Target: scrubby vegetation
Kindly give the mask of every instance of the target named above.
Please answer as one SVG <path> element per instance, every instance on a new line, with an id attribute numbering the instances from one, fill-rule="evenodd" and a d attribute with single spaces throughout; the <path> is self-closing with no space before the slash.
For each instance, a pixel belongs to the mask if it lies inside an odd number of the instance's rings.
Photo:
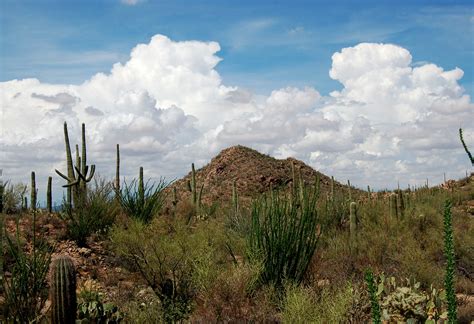
<path id="1" fill-rule="evenodd" d="M 122 184 L 119 178 L 119 149 L 117 145 L 117 177 L 110 182 L 94 177 L 94 168 L 86 166 L 85 125 L 82 130 L 82 155 L 77 151 L 75 169 L 72 163 L 67 129 L 65 125 L 67 171 L 67 194 L 62 209 L 57 212 L 25 207 L 27 186 L 23 185 L 2 184 L 0 224 L 0 293 L 0 322 L 55 322 L 56 301 L 71 293 L 68 301 L 61 304 L 82 323 L 241 322 L 325 323 L 400 322 L 434 323 L 438 321 L 469 323 L 474 312 L 474 177 L 446 182 L 443 186 L 379 192 L 364 191 L 340 184 L 330 178 L 312 171 L 296 160 L 280 162 L 241 147 L 230 149 L 211 165 L 197 171 L 193 166 L 185 179 L 170 184 L 161 179 L 157 184 L 145 180 L 141 168 L 138 179 Z M 270 165 L 278 167 L 273 178 L 248 170 L 250 177 L 234 163 L 237 174 L 229 171 L 229 161 L 242 161 L 263 171 Z M 227 180 L 219 182 L 229 194 L 222 194 L 203 172 L 225 175 Z M 33 201 L 38 198 L 33 183 L 29 187 Z M 253 190 L 242 191 L 252 186 L 252 181 L 260 181 Z M 238 157 L 234 154 L 246 154 L 245 158 Z"/>

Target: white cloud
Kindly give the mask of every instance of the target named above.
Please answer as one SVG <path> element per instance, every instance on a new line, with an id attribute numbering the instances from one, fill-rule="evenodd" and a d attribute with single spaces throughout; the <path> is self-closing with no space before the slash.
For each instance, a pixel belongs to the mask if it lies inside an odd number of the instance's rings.
<path id="1" fill-rule="evenodd" d="M 433 184 L 442 179 L 443 171 L 454 177 L 460 176 L 469 165 L 456 136 L 459 125 L 465 127 L 465 139 L 474 148 L 474 125 L 468 121 L 474 120 L 474 106 L 458 82 L 464 76 L 461 69 L 446 71 L 432 63 L 413 65 L 409 51 L 396 45 L 363 43 L 334 53 L 330 77 L 343 83 L 343 89 L 323 98 L 315 88 L 307 87 L 301 89 L 290 87 L 275 90 L 267 97 L 258 96 L 246 90 L 224 85 L 215 68 L 221 59 L 215 55 L 220 50 L 219 43 L 194 41 L 176 42 L 162 35 L 155 35 L 148 44 L 139 44 L 133 49 L 127 63 L 116 63 L 108 74 L 99 73 L 79 85 L 46 84 L 34 79 L 14 80 L 0 83 L 2 96 L 1 165 L 5 178 L 26 181 L 31 170 L 35 170 L 40 183 L 57 168 L 64 169 L 62 124 L 67 120 L 72 143 L 79 141 L 80 123 L 85 122 L 87 126 L 89 161 L 97 164 L 98 173 L 111 177 L 114 171 L 115 143 L 121 143 L 123 175 L 135 176 L 138 166 L 144 166 L 147 175 L 172 178 L 186 174 L 192 161 L 201 166 L 222 148 L 237 144 L 247 145 L 278 157 L 296 156 L 325 173 L 361 186 L 394 187 L 398 179 L 402 183 L 424 181 L 428 176 Z"/>

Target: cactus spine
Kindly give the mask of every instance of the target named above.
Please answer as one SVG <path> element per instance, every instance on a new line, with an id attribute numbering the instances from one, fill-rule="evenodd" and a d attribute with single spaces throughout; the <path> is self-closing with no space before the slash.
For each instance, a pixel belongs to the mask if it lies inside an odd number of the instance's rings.
<path id="1" fill-rule="evenodd" d="M 82 124 L 82 159 L 79 155 L 79 148 L 76 144 L 76 166 L 73 165 L 68 133 L 67 124 L 65 121 L 64 126 L 64 131 L 66 151 L 67 176 L 57 170 L 55 170 L 57 174 L 66 180 L 67 184 L 62 186 L 67 188 L 67 206 L 71 211 L 72 203 L 77 206 L 76 207 L 82 204 L 87 195 L 87 189 L 86 184 L 91 181 L 95 171 L 95 165 L 88 166 L 86 163 L 86 151 L 85 128 L 85 123 Z"/>
<path id="2" fill-rule="evenodd" d="M 35 171 L 31 172 L 31 210 L 34 211 L 36 210 L 37 202 L 37 194 L 35 176 Z"/>
<path id="3" fill-rule="evenodd" d="M 47 190 L 47 209 L 48 213 L 51 213 L 52 211 L 52 177 L 48 177 Z"/>
<path id="4" fill-rule="evenodd" d="M 51 310 L 51 323 L 56 324 L 75 323 L 77 302 L 76 295 L 76 274 L 74 265 L 72 259 L 67 256 L 60 256 L 54 260 L 51 265 L 51 281 L 50 288 Z"/>

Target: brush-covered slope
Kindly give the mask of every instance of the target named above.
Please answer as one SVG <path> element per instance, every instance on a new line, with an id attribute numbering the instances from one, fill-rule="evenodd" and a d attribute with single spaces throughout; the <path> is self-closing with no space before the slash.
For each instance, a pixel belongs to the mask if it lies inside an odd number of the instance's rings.
<path id="1" fill-rule="evenodd" d="M 293 158 L 281 159 L 276 159 L 244 146 L 237 145 L 223 150 L 206 165 L 200 169 L 196 169 L 196 179 L 198 191 L 202 183 L 204 186 L 202 197 L 203 202 L 210 203 L 216 202 L 225 203 L 231 200 L 233 182 L 235 179 L 240 201 L 246 203 L 272 188 L 285 190 L 292 184 L 292 162 L 296 172 L 300 171 L 305 184 L 313 184 L 319 175 L 321 191 L 324 194 L 330 190 L 331 178 L 316 171 L 304 163 Z M 191 180 L 191 171 L 183 178 L 173 183 L 171 187 L 176 187 L 179 200 L 190 198 L 187 182 Z M 335 181 L 335 190 L 340 190 L 346 187 Z"/>

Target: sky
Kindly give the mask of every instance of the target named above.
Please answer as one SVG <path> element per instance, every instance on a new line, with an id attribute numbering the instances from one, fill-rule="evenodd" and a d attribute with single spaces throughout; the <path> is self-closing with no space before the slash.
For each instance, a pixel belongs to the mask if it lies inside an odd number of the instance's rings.
<path id="1" fill-rule="evenodd" d="M 89 163 L 96 164 L 98 176 L 111 180 L 115 171 L 115 143 L 121 144 L 122 176 L 130 181 L 143 165 L 146 176 L 173 180 L 187 174 L 193 161 L 200 168 L 221 150 L 232 145 L 241 144 L 278 158 L 294 157 L 342 182 L 349 180 L 356 186 L 380 189 L 403 186 L 441 183 L 445 173 L 448 178 L 460 178 L 472 169 L 458 138 L 458 129 L 462 126 L 467 145 L 474 149 L 474 6 L 471 1 L 185 1 L 119 0 L 95 1 L 1 0 L 0 5 L 0 128 L 0 167 L 3 181 L 28 183 L 31 171 L 36 171 L 40 198 L 48 176 L 53 176 L 55 197 L 60 199 L 62 179 L 54 174 L 54 169 L 65 171 L 63 123 L 67 121 L 72 144 L 80 142 L 80 123 L 86 123 Z"/>

